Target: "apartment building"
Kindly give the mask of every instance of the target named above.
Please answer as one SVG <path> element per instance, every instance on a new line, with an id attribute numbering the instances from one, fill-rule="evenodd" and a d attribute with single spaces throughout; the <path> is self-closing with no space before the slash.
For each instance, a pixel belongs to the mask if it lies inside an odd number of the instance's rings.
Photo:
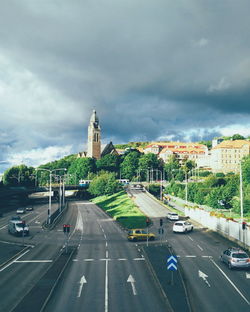
<path id="1" fill-rule="evenodd" d="M 224 141 L 211 149 L 211 167 L 213 172 L 221 172 L 225 173 L 232 172 L 239 172 L 239 165 L 242 158 L 250 154 L 250 141 L 246 140 L 234 140 L 236 141 L 226 140 L 228 141 Z"/>
<path id="2" fill-rule="evenodd" d="M 199 166 L 209 166 L 208 161 L 208 149 L 205 145 L 197 143 L 170 142 L 164 143 L 166 142 L 153 142 L 144 148 L 144 153 L 154 153 L 165 162 L 167 162 L 170 156 L 174 155 L 182 162 L 187 159 L 195 161 Z"/>

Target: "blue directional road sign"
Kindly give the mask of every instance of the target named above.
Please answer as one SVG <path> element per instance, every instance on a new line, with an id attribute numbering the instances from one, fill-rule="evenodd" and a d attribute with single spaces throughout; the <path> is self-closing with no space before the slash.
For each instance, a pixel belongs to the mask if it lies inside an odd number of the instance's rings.
<path id="1" fill-rule="evenodd" d="M 177 271 L 177 257 L 172 255 L 173 256 L 170 256 L 167 260 L 167 268 L 168 270 Z"/>

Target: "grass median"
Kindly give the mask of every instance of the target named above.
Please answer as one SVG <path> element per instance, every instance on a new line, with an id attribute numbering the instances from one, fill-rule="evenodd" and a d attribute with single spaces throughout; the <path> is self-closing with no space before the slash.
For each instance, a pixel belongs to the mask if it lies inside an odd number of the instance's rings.
<path id="1" fill-rule="evenodd" d="M 121 191 L 112 195 L 106 195 L 97 197 L 91 200 L 91 201 L 97 205 L 106 212 L 114 219 L 120 223 L 123 227 L 128 229 L 137 228 L 146 228 L 146 221 L 147 217 L 142 213 L 125 191 Z"/>

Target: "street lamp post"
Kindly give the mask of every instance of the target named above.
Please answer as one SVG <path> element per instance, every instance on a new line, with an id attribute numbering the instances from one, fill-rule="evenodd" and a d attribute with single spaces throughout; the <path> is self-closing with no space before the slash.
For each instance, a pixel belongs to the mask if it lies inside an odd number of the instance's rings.
<path id="1" fill-rule="evenodd" d="M 242 172 L 241 161 L 240 164 L 240 205 L 241 221 L 241 225 L 243 222 L 243 185 L 242 176 Z"/>
<path id="2" fill-rule="evenodd" d="M 163 191 L 163 176 L 162 171 L 158 169 L 155 169 L 152 171 L 156 171 L 158 177 L 158 173 L 159 171 L 161 180 L 160 189 L 160 200 L 162 200 L 162 197 L 163 193 L 162 195 Z"/>
<path id="3" fill-rule="evenodd" d="M 62 170 L 66 171 L 68 169 L 64 168 L 60 168 L 51 170 L 43 168 L 38 168 L 35 170 L 40 171 L 45 171 L 49 172 L 49 200 L 48 215 L 47 224 L 51 225 L 51 202 L 52 184 L 51 186 L 52 182 L 52 173 L 57 171 Z"/>

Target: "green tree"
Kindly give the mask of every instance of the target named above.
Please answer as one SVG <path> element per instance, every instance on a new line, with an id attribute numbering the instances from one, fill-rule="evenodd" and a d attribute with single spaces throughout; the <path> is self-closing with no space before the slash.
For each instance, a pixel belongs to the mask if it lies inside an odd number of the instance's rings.
<path id="1" fill-rule="evenodd" d="M 79 180 L 82 179 L 88 179 L 90 174 L 94 172 L 96 172 L 96 165 L 95 160 L 96 159 L 87 157 L 85 158 L 76 158 L 71 164 L 69 168 L 67 173 L 72 175 L 72 184 L 74 180 L 75 181 L 78 183 Z"/>
<path id="2" fill-rule="evenodd" d="M 24 186 L 28 187 L 30 186 L 34 186 L 35 182 L 35 172 L 33 167 L 27 167 L 27 166 L 23 164 L 18 166 L 14 166 L 8 169 L 4 172 L 3 180 L 3 184 L 6 186 Z"/>
<path id="3" fill-rule="evenodd" d="M 170 156 L 167 163 L 165 163 L 164 167 L 165 175 L 167 180 L 170 181 L 173 179 L 175 179 L 178 174 L 181 167 L 176 155 L 175 154 Z"/>
<path id="4" fill-rule="evenodd" d="M 119 173 L 120 158 L 118 155 L 112 154 L 108 154 L 106 155 L 100 159 L 96 161 L 96 166 L 98 171 L 102 170 L 106 171 Z"/>
<path id="5" fill-rule="evenodd" d="M 88 189 L 88 192 L 94 196 L 111 195 L 121 190 L 122 189 L 120 185 L 117 181 L 114 173 L 102 172 L 101 174 L 97 176 L 92 180 Z"/>
<path id="6" fill-rule="evenodd" d="M 245 185 L 246 184 L 250 184 L 250 156 L 246 156 L 248 157 L 244 157 L 242 161 L 242 177 Z"/>
<path id="7" fill-rule="evenodd" d="M 121 178 L 126 179 L 132 180 L 137 174 L 138 167 L 140 155 L 140 153 L 134 151 L 127 154 L 124 159 L 120 166 L 121 170 Z"/>
<path id="8" fill-rule="evenodd" d="M 141 180 L 146 180 L 148 170 L 154 169 L 161 170 L 161 162 L 156 155 L 152 153 L 142 155 L 139 159 L 139 170 L 141 178 Z M 157 173 L 156 171 L 156 174 L 158 177 Z"/>
<path id="9" fill-rule="evenodd" d="M 239 134 L 235 134 L 232 136 L 232 140 L 245 140 L 245 137 Z"/>

